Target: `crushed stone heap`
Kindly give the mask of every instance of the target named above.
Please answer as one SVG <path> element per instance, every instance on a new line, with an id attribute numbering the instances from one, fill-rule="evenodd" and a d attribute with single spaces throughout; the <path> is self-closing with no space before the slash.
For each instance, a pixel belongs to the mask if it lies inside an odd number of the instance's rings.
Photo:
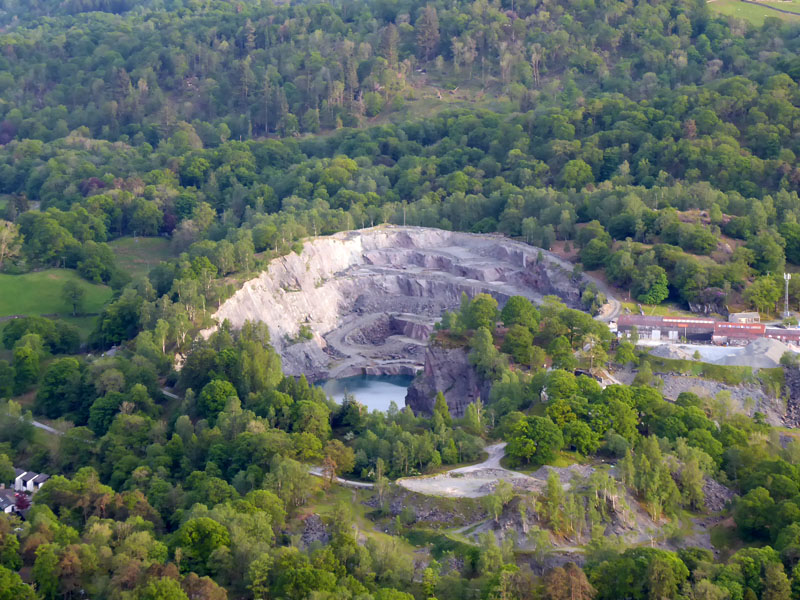
<path id="1" fill-rule="evenodd" d="M 458 308 L 462 292 L 471 296 L 483 292 L 492 294 L 501 305 L 512 295 L 523 295 L 534 301 L 553 293 L 574 307 L 580 299 L 580 289 L 571 277 L 571 265 L 544 251 L 497 236 L 459 233 L 427 228 L 385 226 L 308 240 L 300 254 L 293 253 L 273 260 L 266 271 L 246 283 L 213 314 L 218 324 L 227 319 L 236 329 L 248 320 L 267 323 L 274 348 L 281 354 L 284 372 L 296 375 L 303 373 L 312 380 L 367 374 L 412 374 L 423 367 L 426 344 L 434 323 L 444 311 Z"/>
<path id="2" fill-rule="evenodd" d="M 789 346 L 778 340 L 766 338 L 759 338 L 749 343 L 741 352 L 723 357 L 717 363 L 723 365 L 748 366 L 755 368 L 773 368 L 780 365 L 780 360 L 783 354 L 790 351 Z"/>

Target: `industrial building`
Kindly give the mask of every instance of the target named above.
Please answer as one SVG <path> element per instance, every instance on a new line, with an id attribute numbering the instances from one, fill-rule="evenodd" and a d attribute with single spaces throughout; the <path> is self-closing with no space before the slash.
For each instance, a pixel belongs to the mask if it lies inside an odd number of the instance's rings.
<path id="1" fill-rule="evenodd" d="M 790 344 L 800 345 L 800 329 L 767 328 L 766 328 L 764 336 L 765 337 L 778 340 Z"/>
<path id="2" fill-rule="evenodd" d="M 711 342 L 722 345 L 743 345 L 760 338 L 776 339 L 785 343 L 800 345 L 800 329 L 789 329 L 773 327 L 767 327 L 763 324 L 755 321 L 751 313 L 737 313 L 742 316 L 735 321 L 723 321 L 709 318 L 644 316 L 640 315 L 620 315 L 617 324 L 617 334 L 620 339 L 629 339 L 635 328 L 640 339 L 644 340 L 674 342 L 685 341 Z"/>
<path id="3" fill-rule="evenodd" d="M 745 344 L 756 339 L 765 337 L 765 325 L 760 323 L 734 322 L 725 322 L 719 321 L 714 323 L 714 331 L 712 341 L 717 344 Z"/>
<path id="4" fill-rule="evenodd" d="M 621 315 L 617 321 L 618 337 L 623 338 L 629 338 L 635 328 L 638 332 L 639 338 L 656 341 L 664 340 L 677 342 L 681 340 L 704 341 L 711 341 L 714 331 L 714 326 L 717 321 L 709 318 L 662 317 L 633 315 Z"/>

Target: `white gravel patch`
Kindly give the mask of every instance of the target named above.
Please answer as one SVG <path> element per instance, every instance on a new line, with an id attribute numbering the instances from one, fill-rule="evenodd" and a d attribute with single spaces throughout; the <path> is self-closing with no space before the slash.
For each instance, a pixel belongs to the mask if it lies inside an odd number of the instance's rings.
<path id="1" fill-rule="evenodd" d="M 679 358 L 689 360 L 695 360 L 694 355 L 695 352 L 699 353 L 700 361 L 705 362 L 714 363 L 726 357 L 732 357 L 742 352 L 745 348 L 733 346 L 718 346 L 698 344 L 668 344 L 647 340 L 638 342 L 640 346 L 645 346 L 655 348 L 651 353 L 657 356 Z"/>
<path id="2" fill-rule="evenodd" d="M 505 454 L 504 449 L 507 443 L 503 442 L 489 446 L 485 448 L 489 455 L 487 459 L 481 463 L 456 469 L 430 477 L 416 477 L 397 479 L 397 484 L 411 491 L 428 495 L 452 497 L 481 497 L 489 494 L 500 480 L 506 480 L 513 484 L 521 485 L 536 480 L 526 475 L 500 467 L 500 461 Z"/>

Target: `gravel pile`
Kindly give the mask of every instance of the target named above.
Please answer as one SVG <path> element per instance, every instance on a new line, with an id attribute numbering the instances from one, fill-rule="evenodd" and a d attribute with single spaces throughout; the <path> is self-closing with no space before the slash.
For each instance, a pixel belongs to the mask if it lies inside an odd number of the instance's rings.
<path id="1" fill-rule="evenodd" d="M 715 363 L 722 365 L 749 366 L 755 368 L 773 368 L 779 366 L 781 356 L 791 349 L 785 344 L 777 340 L 765 338 L 759 338 L 750 343 L 740 352 L 729 356 L 726 356 Z"/>
<path id="2" fill-rule="evenodd" d="M 663 358 L 679 360 L 696 360 L 695 351 L 699 353 L 703 362 L 720 365 L 737 366 L 748 366 L 754 368 L 771 368 L 779 366 L 781 356 L 790 349 L 787 345 L 777 340 L 765 338 L 761 338 L 753 341 L 743 348 L 708 346 L 689 346 L 674 344 L 665 344 L 656 346 L 650 351 L 651 355 Z"/>
<path id="3" fill-rule="evenodd" d="M 663 358 L 679 360 L 693 360 L 693 354 L 681 347 L 671 344 L 666 345 L 661 345 L 654 348 L 650 353 L 651 355 Z"/>

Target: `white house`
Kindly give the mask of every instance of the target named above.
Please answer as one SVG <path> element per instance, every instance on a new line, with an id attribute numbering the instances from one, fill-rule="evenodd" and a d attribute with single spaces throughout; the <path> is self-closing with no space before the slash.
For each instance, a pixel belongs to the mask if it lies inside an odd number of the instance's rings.
<path id="1" fill-rule="evenodd" d="M 15 469 L 17 476 L 14 483 L 14 489 L 17 491 L 26 491 L 30 493 L 33 493 L 39 490 L 42 486 L 50 477 L 49 475 L 23 471 L 19 469 Z"/>
<path id="2" fill-rule="evenodd" d="M 18 468 L 15 468 L 14 490 L 19 491 L 23 491 L 24 485 L 22 479 L 27 473 L 26 471 Z"/>
<path id="3" fill-rule="evenodd" d="M 34 472 L 27 472 L 22 475 L 20 479 L 22 483 L 22 489 L 18 491 L 24 491 L 33 492 L 33 481 L 38 474 Z"/>
<path id="4" fill-rule="evenodd" d="M 28 490 L 32 493 L 39 490 L 46 481 L 49 480 L 50 476 L 46 474 L 38 474 L 29 484 Z"/>

